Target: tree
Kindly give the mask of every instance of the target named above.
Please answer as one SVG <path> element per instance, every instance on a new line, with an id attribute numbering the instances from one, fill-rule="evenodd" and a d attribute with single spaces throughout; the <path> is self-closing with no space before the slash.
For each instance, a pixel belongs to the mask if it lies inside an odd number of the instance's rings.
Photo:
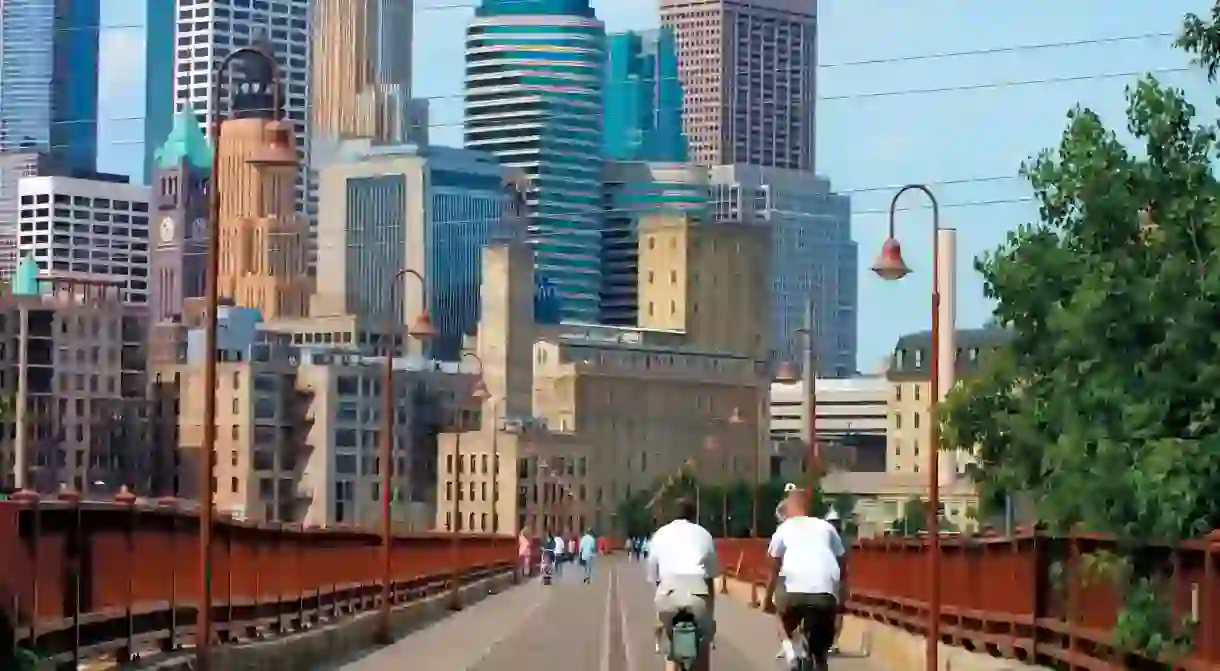
<path id="1" fill-rule="evenodd" d="M 1073 108 L 1058 148 L 1044 151 L 1021 167 L 1039 206 L 1039 220 L 1013 231 L 1001 247 L 977 260 L 987 296 L 997 301 L 996 322 L 1012 331 L 1014 339 L 984 362 L 981 373 L 954 390 L 942 410 L 944 449 L 976 449 L 978 465 L 974 472 L 987 509 L 1006 493 L 1024 493 L 1037 503 L 1036 516 L 1053 528 L 1110 532 L 1126 545 L 1193 538 L 1220 525 L 1220 419 L 1215 391 L 1220 385 L 1220 343 L 1214 327 L 1220 320 L 1220 189 L 1212 164 L 1220 155 L 1216 121 L 1200 121 L 1182 92 L 1145 77 L 1127 90 L 1127 128 L 1139 147 L 1129 150 L 1091 109 Z M 1148 566 L 1114 572 L 1126 600 L 1114 634 L 1118 645 L 1150 655 L 1160 652 L 1168 641 L 1179 643 L 1184 630 L 1165 618 L 1164 588 Z M 1214 79 L 1220 66 L 1220 2 L 1207 20 L 1188 15 L 1179 42 Z"/>
<path id="2" fill-rule="evenodd" d="M 1003 246 L 976 262 L 1001 324 L 1013 331 L 1014 339 L 986 362 L 981 374 L 954 391 L 944 409 L 946 448 L 978 448 L 980 484 L 992 491 L 1028 491 L 1039 501 L 1038 517 L 1059 529 L 1079 525 L 1128 537 L 1189 538 L 1220 523 L 1220 501 L 1209 495 L 1220 485 L 1220 422 L 1215 392 L 1220 386 L 1220 351 L 1213 326 L 1220 321 L 1220 208 L 1220 189 L 1211 167 L 1218 137 L 1216 123 L 1195 123 L 1195 111 L 1181 91 L 1161 86 L 1150 76 L 1128 89 L 1128 129 L 1142 146 L 1140 152 L 1128 150 L 1093 111 L 1077 107 L 1068 114 L 1068 125 L 1057 151 L 1045 151 L 1023 166 L 1040 208 L 1040 220 L 1013 231 Z"/>

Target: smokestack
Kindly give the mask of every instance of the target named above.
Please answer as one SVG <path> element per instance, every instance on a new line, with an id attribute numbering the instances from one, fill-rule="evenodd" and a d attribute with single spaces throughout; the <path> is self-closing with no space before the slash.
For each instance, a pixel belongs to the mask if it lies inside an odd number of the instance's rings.
<path id="1" fill-rule="evenodd" d="M 956 364 L 956 327 L 955 323 L 956 309 L 956 229 L 941 229 L 938 233 L 936 244 L 936 251 L 939 261 L 939 275 L 935 280 L 940 293 L 940 305 L 939 392 L 939 400 L 943 401 L 956 382 L 955 376 Z M 956 453 L 940 452 L 940 484 L 949 485 L 956 481 L 959 458 Z"/>

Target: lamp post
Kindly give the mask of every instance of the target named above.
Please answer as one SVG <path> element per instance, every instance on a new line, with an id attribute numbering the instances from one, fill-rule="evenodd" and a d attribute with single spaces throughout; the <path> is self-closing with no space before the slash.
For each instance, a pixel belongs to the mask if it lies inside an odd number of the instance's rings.
<path id="1" fill-rule="evenodd" d="M 744 421 L 738 408 L 734 408 L 731 414 L 728 418 L 713 417 L 709 423 L 713 429 L 718 425 L 724 424 L 733 427 L 741 425 Z M 727 484 L 722 487 L 722 538 L 729 538 L 728 513 L 728 491 Z M 710 433 L 705 441 L 705 449 L 710 452 L 718 452 L 721 446 L 720 440 L 714 433 Z"/>
<path id="2" fill-rule="evenodd" d="M 200 500 L 199 535 L 199 600 L 196 641 L 196 669 L 208 671 L 212 633 L 212 537 L 214 494 L 212 485 L 215 457 L 217 400 L 216 396 L 218 359 L 217 345 L 219 297 L 218 293 L 219 265 L 221 128 L 220 97 L 222 82 L 226 80 L 232 63 L 239 57 L 260 59 L 270 69 L 272 94 L 272 119 L 264 128 L 264 143 L 246 161 L 257 168 L 295 168 L 297 161 L 287 126 L 277 119 L 280 112 L 280 78 L 279 65 L 273 57 L 256 47 L 242 47 L 231 52 L 218 64 L 210 98 L 214 115 L 211 121 L 211 136 L 214 148 L 209 182 L 209 213 L 205 286 L 204 344 L 202 436 L 198 469 L 198 484 Z"/>
<path id="3" fill-rule="evenodd" d="M 382 576 L 380 611 L 376 639 L 380 644 L 387 645 L 392 641 L 391 616 L 393 596 L 392 557 L 393 532 L 392 523 L 392 491 L 395 408 L 393 361 L 397 328 L 387 328 L 382 337 L 386 340 L 382 390 L 383 402 L 379 451 L 379 466 L 382 512 L 382 542 L 381 546 Z M 424 343 L 437 335 L 437 331 L 431 322 L 425 306 L 408 330 L 408 336 Z M 390 290 L 392 295 L 394 290 L 408 274 L 419 280 L 422 296 L 421 305 L 428 306 L 426 282 L 421 274 L 411 269 L 401 269 L 394 274 Z"/>
<path id="4" fill-rule="evenodd" d="M 816 307 L 812 298 L 807 301 L 805 316 L 805 327 L 796 329 L 795 335 L 803 341 L 802 352 L 801 379 L 802 385 L 802 435 L 808 454 L 808 470 L 811 492 L 819 484 L 822 474 L 822 456 L 816 428 L 817 412 L 816 388 L 817 370 L 817 349 L 818 343 L 816 321 Z"/>
<path id="5" fill-rule="evenodd" d="M 492 459 L 492 527 L 493 535 L 499 535 L 500 529 L 498 507 L 499 509 L 499 482 L 500 470 L 498 450 L 498 435 L 500 431 L 500 420 L 499 409 L 506 398 L 501 397 L 495 399 L 491 406 L 491 425 L 492 433 L 491 437 Z"/>
<path id="6" fill-rule="evenodd" d="M 451 529 L 450 545 L 452 572 L 452 581 L 450 607 L 456 611 L 462 607 L 460 595 L 460 583 L 462 571 L 459 564 L 460 554 L 460 532 L 462 528 L 462 513 L 460 505 L 461 495 L 461 476 L 463 465 L 461 447 L 461 435 L 464 428 L 459 410 L 457 426 L 455 426 L 454 453 L 455 468 L 454 473 L 453 522 Z M 479 376 L 476 380 L 471 396 L 482 403 L 488 396 L 488 391 L 482 378 L 483 361 L 476 353 L 466 350 L 461 353 L 461 357 L 474 359 L 479 365 Z"/>
<path id="7" fill-rule="evenodd" d="M 938 200 L 926 185 L 912 184 L 903 187 L 893 196 L 889 210 L 888 235 L 872 268 L 873 272 L 886 281 L 898 281 L 912 272 L 902 257 L 900 244 L 895 236 L 895 212 L 900 197 L 910 190 L 920 191 L 928 197 L 932 206 L 932 266 L 930 370 L 930 393 L 928 413 L 930 422 L 929 479 L 929 506 L 927 511 L 929 534 L 928 580 L 930 592 L 928 608 L 928 626 L 925 655 L 925 668 L 931 670 L 938 669 L 938 647 L 940 636 L 940 611 L 941 595 L 939 515 L 939 422 L 936 414 L 939 401 L 940 365 L 940 261 L 938 251 L 940 227 Z"/>
<path id="8" fill-rule="evenodd" d="M 773 376 L 771 370 L 776 358 L 772 351 L 766 357 L 755 362 L 758 370 L 757 415 L 758 446 L 755 452 L 752 502 L 751 537 L 757 538 L 759 534 L 759 500 L 761 481 L 761 471 L 762 455 L 770 441 L 770 405 L 771 385 L 772 381 L 790 382 L 796 378 L 790 363 L 782 362 Z"/>

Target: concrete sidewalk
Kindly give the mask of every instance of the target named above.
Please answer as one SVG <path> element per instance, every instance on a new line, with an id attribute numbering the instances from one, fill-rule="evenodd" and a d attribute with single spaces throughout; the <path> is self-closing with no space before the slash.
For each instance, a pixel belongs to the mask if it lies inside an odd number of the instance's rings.
<path id="1" fill-rule="evenodd" d="M 551 586 L 542 586 L 536 579 L 480 602 L 405 638 L 392 646 L 374 651 L 363 658 L 337 668 L 343 671 L 374 671 L 419 668 L 438 671 L 536 671 L 541 668 L 568 668 L 592 671 L 661 671 L 664 660 L 654 651 L 652 589 L 645 579 L 642 565 L 611 557 L 599 561 L 592 585 L 581 584 L 580 572 L 569 570 Z M 720 596 L 717 603 L 718 638 L 712 664 L 715 671 L 782 671 L 783 665 L 774 657 L 779 641 L 773 618 L 750 608 L 734 597 Z M 831 666 L 838 671 L 878 671 L 882 668 L 860 659 L 836 659 Z"/>

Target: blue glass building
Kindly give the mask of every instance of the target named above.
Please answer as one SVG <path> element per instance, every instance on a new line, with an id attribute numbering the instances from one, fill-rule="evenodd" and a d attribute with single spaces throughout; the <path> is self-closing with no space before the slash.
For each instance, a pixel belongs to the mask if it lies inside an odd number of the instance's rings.
<path id="1" fill-rule="evenodd" d="M 6 0 L 0 3 L 0 150 L 30 150 L 51 153 L 63 169 L 91 171 L 96 167 L 96 153 L 99 51 L 98 36 L 100 0 Z"/>
<path id="2" fill-rule="evenodd" d="M 151 178 L 155 151 L 171 132 L 173 111 L 175 2 L 160 0 L 100 0 L 99 56 L 97 104 L 97 165 L 99 171 L 127 175 L 134 184 L 149 184 Z"/>
<path id="3" fill-rule="evenodd" d="M 655 31 L 612 34 L 607 37 L 605 70 L 603 151 L 605 159 L 622 161 L 684 162 L 688 160 L 688 145 L 682 126 L 683 90 L 678 75 L 676 48 L 672 28 L 663 28 Z"/>
<path id="4" fill-rule="evenodd" d="M 620 326 L 637 325 L 638 309 L 638 220 L 644 213 L 663 211 L 674 212 L 702 220 L 709 215 L 708 175 L 705 168 L 687 163 L 667 163 L 636 161 L 607 161 L 603 171 L 605 213 L 601 255 L 602 271 L 601 306 L 599 317 L 601 323 Z"/>
<path id="5" fill-rule="evenodd" d="M 522 170 L 530 180 L 525 202 L 529 210 L 529 239 L 535 250 L 537 271 L 553 283 L 563 305 L 563 317 L 590 322 L 598 317 L 600 293 L 602 106 L 605 31 L 587 0 L 483 0 L 468 28 L 466 50 L 465 146 L 493 154 L 505 165 Z"/>
<path id="6" fill-rule="evenodd" d="M 320 173 L 320 213 L 318 238 L 325 248 L 344 249 L 342 253 L 318 255 L 318 294 L 339 299 L 334 305 L 335 310 L 407 324 L 418 310 L 419 283 L 406 277 L 404 294 L 387 291 L 398 269 L 409 268 L 423 273 L 427 286 L 428 310 L 440 334 L 429 345 L 429 355 L 445 360 L 458 357 L 463 335 L 475 333 L 480 313 L 480 291 L 483 250 L 498 226 L 508 201 L 504 168 L 489 154 L 451 147 L 399 145 L 376 146 L 369 143 L 350 142 Z"/>

